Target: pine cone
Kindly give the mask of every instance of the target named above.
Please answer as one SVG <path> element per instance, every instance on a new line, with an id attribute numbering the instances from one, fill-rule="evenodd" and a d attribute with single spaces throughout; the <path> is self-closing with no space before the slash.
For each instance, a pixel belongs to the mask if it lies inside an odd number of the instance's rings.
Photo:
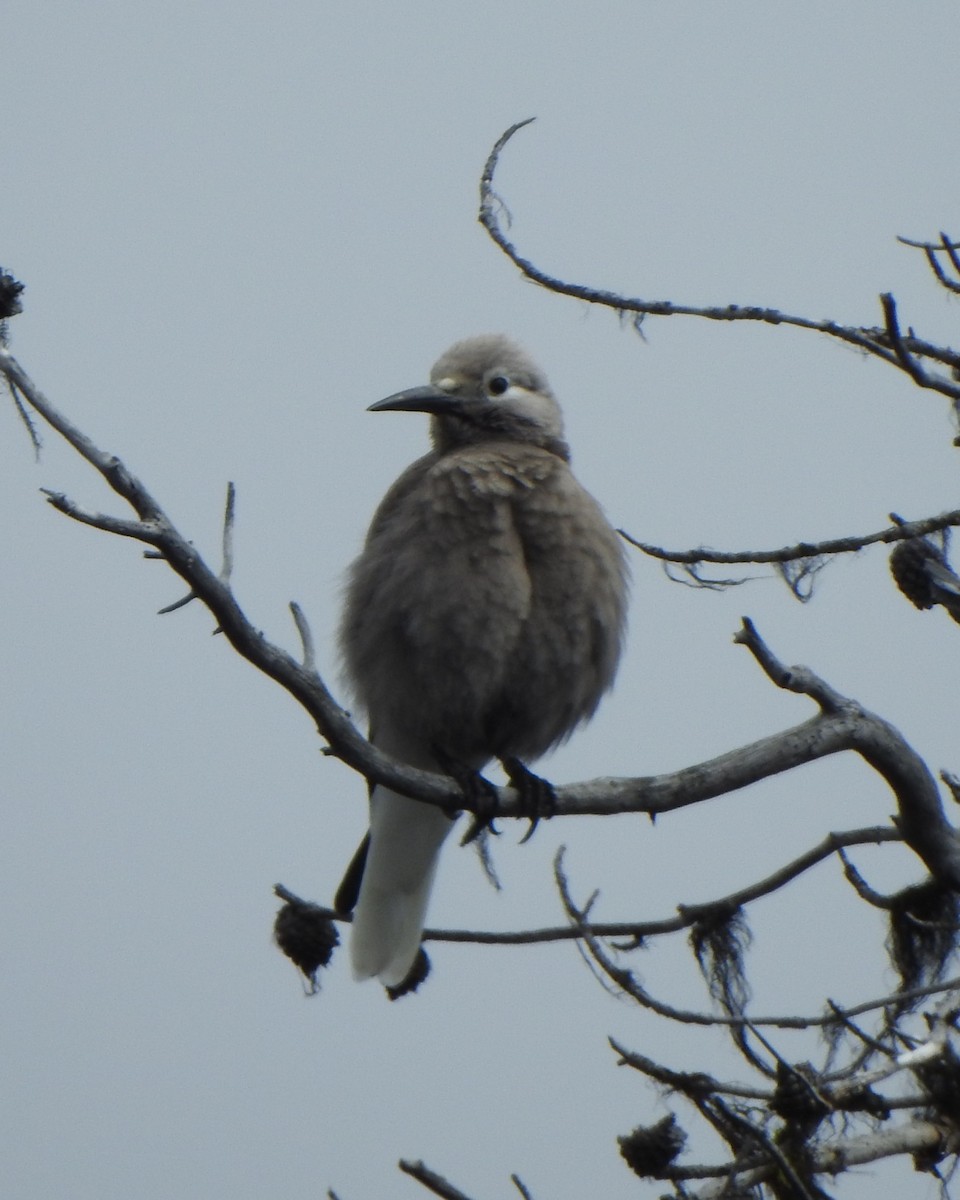
<path id="1" fill-rule="evenodd" d="M 830 1110 L 830 1106 L 821 1095 L 817 1085 L 816 1073 L 809 1063 L 800 1063 L 792 1067 L 780 1062 L 777 1069 L 777 1086 L 771 1106 L 772 1111 L 786 1119 L 801 1120 L 807 1118 L 823 1118 Z"/>
<path id="2" fill-rule="evenodd" d="M 931 560 L 946 565 L 941 553 L 926 538 L 911 538 L 898 541 L 891 554 L 889 562 L 891 573 L 899 589 L 919 609 L 929 609 L 938 602 L 927 568 Z"/>
<path id="3" fill-rule="evenodd" d="M 629 1134 L 617 1139 L 621 1155 L 633 1172 L 641 1178 L 662 1178 L 662 1173 L 682 1151 L 687 1139 L 686 1133 L 676 1124 L 675 1116 L 671 1114 L 649 1127 L 639 1126 Z"/>
<path id="4" fill-rule="evenodd" d="M 277 912 L 274 924 L 274 938 L 279 948 L 300 970 L 310 982 L 312 993 L 319 990 L 315 972 L 328 965 L 333 952 L 340 940 L 335 925 L 318 906 L 298 900 L 288 900 Z"/>

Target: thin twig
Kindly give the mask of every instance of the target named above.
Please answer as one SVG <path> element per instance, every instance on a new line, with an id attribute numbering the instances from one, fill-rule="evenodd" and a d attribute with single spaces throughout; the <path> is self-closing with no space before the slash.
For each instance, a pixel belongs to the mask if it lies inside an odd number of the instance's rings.
<path id="1" fill-rule="evenodd" d="M 928 386 L 926 373 L 905 345 L 900 330 L 896 302 L 891 293 L 883 293 L 880 298 L 888 337 L 899 365 L 919 386 Z"/>
<path id="2" fill-rule="evenodd" d="M 771 894 L 845 846 L 872 845 L 902 841 L 901 835 L 890 826 L 879 826 L 827 834 L 821 842 L 774 872 L 753 884 L 712 901 L 677 904 L 677 915 L 656 920 L 637 922 L 590 922 L 589 929 L 594 936 L 606 938 L 632 938 L 635 943 L 660 935 L 673 933 L 688 928 L 719 913 L 732 911 L 766 895 Z M 576 928 L 562 926 L 532 930 L 497 933 L 483 933 L 447 930 L 429 930 L 425 936 L 434 940 L 516 945 L 551 942 L 577 939 L 580 935 Z"/>
<path id="3" fill-rule="evenodd" d="M 818 542 L 802 542 L 770 550 L 722 551 L 701 547 L 684 550 L 670 550 L 635 538 L 624 530 L 617 530 L 625 540 L 646 555 L 669 563 L 693 565 L 709 563 L 718 564 L 779 564 L 858 552 L 872 544 L 890 544 L 932 534 L 947 528 L 960 526 L 960 508 L 936 516 L 910 522 L 899 521 L 881 530 L 868 534 L 829 539 Z M 721 580 L 717 581 L 699 581 L 714 586 L 726 586 L 747 580 Z"/>
<path id="4" fill-rule="evenodd" d="M 416 1180 L 429 1190 L 444 1200 L 472 1200 L 468 1196 L 457 1188 L 444 1178 L 426 1166 L 422 1161 L 414 1162 L 400 1160 L 398 1165 L 400 1170 Z"/>
<path id="5" fill-rule="evenodd" d="M 35 459 L 39 461 L 42 448 L 42 439 L 28 410 L 19 391 L 11 380 L 4 376 L 6 383 L 18 415 L 22 423 L 26 428 L 34 450 Z M 3 334 L 4 322 L 0 321 L 0 343 L 6 344 Z"/>
<path id="6" fill-rule="evenodd" d="M 672 1070 L 638 1052 L 627 1049 L 612 1037 L 608 1037 L 609 1044 L 619 1057 L 618 1065 L 629 1066 L 671 1090 L 689 1096 L 702 1096 L 716 1093 L 766 1103 L 773 1099 L 773 1092 L 769 1089 L 751 1088 L 737 1084 L 723 1083 L 702 1072 L 684 1072 Z"/>
<path id="7" fill-rule="evenodd" d="M 892 899 L 882 895 L 869 886 L 866 881 L 842 849 L 837 851 L 843 865 L 844 875 L 859 897 L 872 906 L 887 911 L 894 907 Z"/>
<path id="8" fill-rule="evenodd" d="M 517 1174 L 510 1174 L 511 1181 L 515 1186 L 524 1200 L 533 1200 L 532 1194 L 529 1190 L 523 1183 Z"/>
<path id="9" fill-rule="evenodd" d="M 297 602 L 291 601 L 289 607 L 300 638 L 303 652 L 302 663 L 304 669 L 315 673 L 316 667 L 315 646 L 310 625 L 301 607 Z"/>
<path id="10" fill-rule="evenodd" d="M 957 254 L 957 245 L 941 230 L 939 244 L 917 241 L 902 237 L 896 239 L 902 244 L 915 248 L 922 249 L 931 270 L 940 284 L 949 291 L 960 294 L 960 281 L 950 279 L 947 275 L 939 261 L 938 254 L 942 252 L 946 254 L 955 272 L 960 276 L 960 258 Z"/>
<path id="11" fill-rule="evenodd" d="M 222 561 L 219 576 L 222 583 L 229 585 L 232 575 L 234 560 L 234 535 L 236 504 L 236 488 L 233 482 L 229 480 L 227 488 L 222 535 Z"/>
<path id="12" fill-rule="evenodd" d="M 221 542 L 222 551 L 221 566 L 218 577 L 225 588 L 229 589 L 233 566 L 233 536 L 235 517 L 235 486 L 232 481 L 228 483 Z M 196 599 L 200 599 L 199 593 L 192 587 L 190 592 L 176 601 L 158 610 L 158 615 L 166 615 L 178 610 Z M 214 633 L 222 633 L 222 627 L 218 626 Z"/>
<path id="13" fill-rule="evenodd" d="M 159 541 L 160 527 L 153 521 L 133 521 L 87 510 L 61 492 L 40 488 L 41 493 L 45 495 L 53 508 L 82 524 L 119 536 L 133 539 L 152 544 Z"/>
<path id="14" fill-rule="evenodd" d="M 831 1013 L 835 1020 L 851 1033 L 855 1037 L 863 1043 L 864 1047 L 871 1051 L 871 1058 L 873 1053 L 879 1053 L 890 1059 L 894 1056 L 892 1051 L 879 1040 L 871 1036 L 863 1030 L 851 1019 L 850 1014 L 828 998 L 827 1003 Z"/>

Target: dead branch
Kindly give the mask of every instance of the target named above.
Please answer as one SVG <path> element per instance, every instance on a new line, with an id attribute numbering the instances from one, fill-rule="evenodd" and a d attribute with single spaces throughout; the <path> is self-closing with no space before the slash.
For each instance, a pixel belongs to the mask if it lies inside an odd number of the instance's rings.
<path id="1" fill-rule="evenodd" d="M 454 813 L 463 806 L 459 788 L 448 778 L 398 764 L 374 748 L 353 725 L 347 712 L 338 704 L 309 662 L 299 664 L 285 651 L 270 642 L 250 623 L 232 592 L 229 581 L 232 562 L 233 490 L 229 489 L 223 536 L 223 562 L 219 572 L 214 572 L 176 527 L 143 483 L 115 456 L 103 451 L 64 416 L 34 384 L 7 349 L 0 347 L 0 371 L 11 387 L 100 474 L 114 492 L 134 509 L 137 520 L 90 512 L 59 492 L 47 492 L 50 504 L 79 522 L 145 543 L 186 582 L 190 593 L 171 610 L 194 596 L 206 606 L 235 650 L 290 693 L 308 712 L 335 755 L 374 782 L 382 782 Z M 305 643 L 305 659 L 309 659 L 309 648 Z"/>
<path id="2" fill-rule="evenodd" d="M 904 245 L 923 250 L 929 266 L 937 281 L 949 292 L 960 293 L 960 257 L 957 253 L 959 246 L 941 230 L 939 243 L 921 241 L 900 237 L 896 239 Z M 951 279 L 946 273 L 938 257 L 941 252 L 945 255 L 957 278 Z"/>
<path id="3" fill-rule="evenodd" d="M 812 1173 L 836 1176 L 853 1167 L 900 1155 L 928 1156 L 933 1160 L 957 1153 L 960 1143 L 956 1132 L 934 1121 L 916 1119 L 894 1127 L 886 1127 L 871 1133 L 848 1138 L 841 1138 L 809 1147 L 807 1164 Z M 695 1192 L 686 1192 L 690 1200 L 721 1200 L 730 1195 L 733 1182 L 742 1194 L 772 1178 L 777 1170 L 777 1164 L 769 1163 L 731 1175 L 729 1169 L 712 1173 L 727 1176 L 723 1183 L 709 1184 Z"/>
<path id="4" fill-rule="evenodd" d="M 494 180 L 501 153 L 514 135 L 531 122 L 532 118 L 513 124 L 500 136 L 489 155 L 481 177 L 478 219 L 494 242 L 527 279 L 553 292 L 613 310 L 621 319 L 629 313 L 638 331 L 646 317 L 691 316 L 714 321 L 744 321 L 779 326 L 789 326 L 820 334 L 854 347 L 908 374 L 919 387 L 933 390 L 954 400 L 960 400 L 960 384 L 952 377 L 928 371 L 921 363 L 925 359 L 960 370 L 960 354 L 946 347 L 933 346 L 915 337 L 912 332 L 902 337 L 891 295 L 886 294 L 880 299 L 885 319 L 883 327 L 846 325 L 832 320 L 817 320 L 791 315 L 767 306 L 730 304 L 719 306 L 698 306 L 626 296 L 585 285 L 566 282 L 543 271 L 520 253 L 504 232 L 501 218 L 507 208 L 494 190 Z"/>
<path id="5" fill-rule="evenodd" d="M 829 721 L 836 718 L 842 726 L 849 724 L 852 737 L 848 748 L 854 750 L 885 779 L 898 801 L 898 815 L 893 819 L 904 839 L 925 863 L 933 876 L 952 889 L 960 889 L 960 838 L 946 819 L 936 781 L 924 762 L 894 728 L 887 722 L 837 693 L 806 667 L 786 667 L 773 657 L 749 619 L 745 619 L 735 640 L 746 646 L 776 686 L 810 696 L 821 707 L 821 715 Z"/>
<path id="6" fill-rule="evenodd" d="M 893 524 L 873 533 L 828 539 L 817 542 L 802 542 L 770 550 L 720 551 L 705 547 L 698 547 L 686 550 L 671 550 L 638 540 L 623 529 L 618 531 L 625 540 L 646 555 L 673 564 L 696 567 L 706 564 L 781 564 L 858 552 L 870 545 L 889 544 L 926 536 L 960 524 L 960 509 L 906 523 L 891 513 Z M 721 587 L 741 580 L 708 581 L 697 580 Z"/>
<path id="7" fill-rule="evenodd" d="M 443 1200 L 471 1200 L 471 1198 L 457 1188 L 444 1178 L 429 1168 L 422 1161 L 414 1162 L 400 1160 L 398 1165 L 400 1170 L 423 1185 L 427 1190 L 438 1196 Z"/>
<path id="8" fill-rule="evenodd" d="M 755 900 L 773 893 L 835 853 L 841 856 L 845 847 L 903 841 L 901 835 L 892 827 L 880 826 L 827 834 L 820 843 L 756 883 L 711 901 L 692 903 L 677 903 L 677 915 L 654 920 L 610 922 L 589 922 L 589 930 L 594 936 L 605 938 L 631 938 L 633 946 L 656 936 L 681 931 L 715 915 L 743 907 Z M 561 926 L 531 930 L 496 932 L 430 929 L 425 932 L 424 940 L 478 944 L 520 945 L 579 939 L 579 927 Z"/>

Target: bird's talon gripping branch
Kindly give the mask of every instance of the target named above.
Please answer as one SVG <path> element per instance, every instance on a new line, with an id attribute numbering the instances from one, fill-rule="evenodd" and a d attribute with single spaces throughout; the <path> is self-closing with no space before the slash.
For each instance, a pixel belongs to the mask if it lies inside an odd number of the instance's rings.
<path id="1" fill-rule="evenodd" d="M 557 813 L 557 802 L 555 789 L 549 781 L 529 770 L 521 760 L 515 757 L 508 756 L 500 760 L 511 786 L 517 791 L 521 810 L 521 816 L 529 821 L 529 827 L 519 843 L 524 845 L 533 835 L 541 819 L 548 819 Z"/>
<path id="2" fill-rule="evenodd" d="M 500 831 L 495 826 L 495 819 L 499 814 L 499 802 L 497 788 L 478 772 L 468 772 L 457 780 L 473 815 L 469 827 L 460 842 L 462 846 L 471 845 L 485 830 L 494 835 L 499 835 Z"/>
<path id="3" fill-rule="evenodd" d="M 433 746 L 433 755 L 442 771 L 455 781 L 463 795 L 465 808 L 474 815 L 467 831 L 461 841 L 461 846 L 472 844 L 484 829 L 494 834 L 499 834 L 493 823 L 499 812 L 499 798 L 497 788 L 478 771 L 464 766 L 439 747 Z"/>

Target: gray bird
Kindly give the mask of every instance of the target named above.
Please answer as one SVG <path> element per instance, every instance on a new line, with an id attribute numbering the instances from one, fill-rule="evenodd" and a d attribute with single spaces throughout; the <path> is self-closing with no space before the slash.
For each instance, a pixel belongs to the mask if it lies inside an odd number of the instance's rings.
<path id="1" fill-rule="evenodd" d="M 374 517 L 362 552 L 350 570 L 339 640 L 348 684 L 369 719 L 371 740 L 385 753 L 419 768 L 447 773 L 451 763 L 466 771 L 480 771 L 492 758 L 533 760 L 561 742 L 591 716 L 615 677 L 624 633 L 627 591 L 625 558 L 620 541 L 596 502 L 572 476 L 559 407 L 542 372 L 519 347 L 501 335 L 459 341 L 434 364 L 430 386 L 403 391 L 372 405 L 370 411 L 410 411 L 430 413 L 433 450 L 410 466 L 389 489 Z M 453 823 L 446 813 L 377 785 L 370 796 L 370 828 L 337 895 L 338 910 L 355 909 L 351 939 L 352 967 L 357 979 L 377 976 L 389 988 L 406 980 L 417 955 L 440 849 Z"/>

